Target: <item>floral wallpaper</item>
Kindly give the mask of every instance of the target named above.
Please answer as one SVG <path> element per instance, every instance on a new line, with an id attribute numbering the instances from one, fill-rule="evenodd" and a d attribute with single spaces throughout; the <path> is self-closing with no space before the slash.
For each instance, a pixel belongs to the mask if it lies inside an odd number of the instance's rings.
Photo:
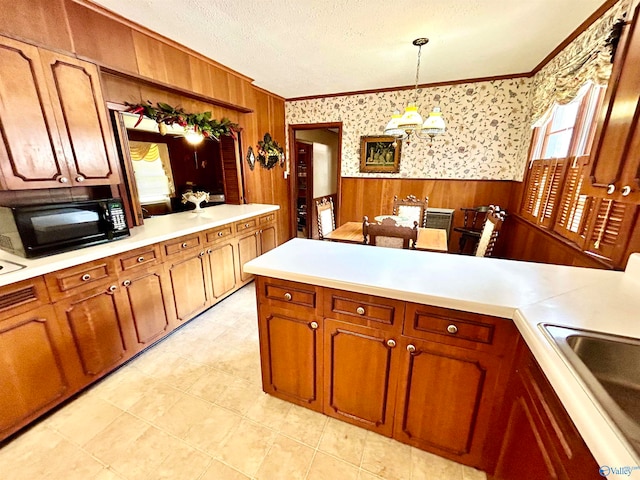
<path id="1" fill-rule="evenodd" d="M 533 77 L 531 86 L 532 94 L 532 122 L 544 117 L 544 115 L 555 102 L 563 104 L 570 102 L 577 94 L 581 86 L 590 81 L 605 86 L 611 74 L 611 50 L 605 44 L 615 22 L 622 17 L 629 5 L 629 0 L 620 0 L 550 61 Z"/>
<path id="2" fill-rule="evenodd" d="M 530 138 L 530 79 L 526 78 L 467 83 L 418 89 L 418 106 L 422 115 L 426 117 L 433 106 L 440 106 L 447 125 L 447 132 L 433 140 L 413 140 L 403 143 L 400 164 L 400 172 L 396 174 L 365 174 L 359 172 L 360 154 L 360 136 L 381 135 L 394 109 L 403 111 L 406 104 L 413 100 L 414 90 L 403 90 L 366 94 L 349 95 L 285 102 L 285 119 L 287 124 L 298 124 L 332 122 L 343 122 L 342 177 L 373 177 L 522 180 Z"/>

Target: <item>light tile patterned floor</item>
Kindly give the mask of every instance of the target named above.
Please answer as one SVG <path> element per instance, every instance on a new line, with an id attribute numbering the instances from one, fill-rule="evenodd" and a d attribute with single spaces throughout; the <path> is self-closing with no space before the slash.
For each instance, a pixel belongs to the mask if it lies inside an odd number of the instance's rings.
<path id="1" fill-rule="evenodd" d="M 2 480 L 74 479 L 121 480 L 240 480 L 244 479 L 287 480 L 376 480 L 478 480 L 486 478 L 484 473 L 449 461 L 376 434 L 268 396 L 261 391 L 255 291 L 252 283 L 214 307 L 16 438 L 0 449 L 0 476 Z"/>

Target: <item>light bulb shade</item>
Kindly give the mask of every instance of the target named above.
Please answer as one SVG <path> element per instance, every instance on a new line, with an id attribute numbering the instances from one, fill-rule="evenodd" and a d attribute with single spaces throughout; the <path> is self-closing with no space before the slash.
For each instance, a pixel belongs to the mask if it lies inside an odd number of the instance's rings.
<path id="1" fill-rule="evenodd" d="M 422 125 L 422 132 L 428 135 L 433 137 L 433 136 L 445 133 L 446 125 L 440 109 L 439 107 L 434 107 L 433 111 L 429 115 Z"/>
<path id="2" fill-rule="evenodd" d="M 399 128 L 398 125 L 401 118 L 400 112 L 396 110 L 393 114 L 390 120 L 385 128 L 384 133 L 385 135 L 396 136 L 404 136 L 404 130 Z"/>
<path id="3" fill-rule="evenodd" d="M 399 128 L 405 130 L 413 130 L 421 128 L 423 121 L 422 116 L 418 113 L 416 104 L 409 104 L 406 108 L 404 113 L 400 119 L 398 125 Z"/>
<path id="4" fill-rule="evenodd" d="M 191 126 L 192 127 L 185 127 L 185 132 L 184 136 L 186 141 L 191 144 L 194 145 L 201 143 L 204 139 L 203 133 L 196 131 L 195 127 Z"/>

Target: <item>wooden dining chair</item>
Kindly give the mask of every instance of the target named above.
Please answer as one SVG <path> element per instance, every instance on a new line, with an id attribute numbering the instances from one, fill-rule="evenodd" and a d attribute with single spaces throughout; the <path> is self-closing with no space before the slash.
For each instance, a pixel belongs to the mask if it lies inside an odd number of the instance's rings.
<path id="1" fill-rule="evenodd" d="M 363 221 L 363 243 L 371 245 L 391 248 L 416 249 L 416 245 L 418 234 L 418 222 L 414 221 L 414 228 L 398 225 L 393 218 L 386 218 L 380 223 L 369 223 L 367 215 Z"/>
<path id="2" fill-rule="evenodd" d="M 485 205 L 471 208 L 459 208 L 464 213 L 463 224 L 461 227 L 455 227 L 453 230 L 460 233 L 459 246 L 458 253 L 464 253 L 467 242 L 470 242 L 470 252 L 469 254 L 475 251 L 483 229 L 489 206 Z"/>
<path id="3" fill-rule="evenodd" d="M 481 231 L 477 246 L 475 253 L 475 256 L 488 257 L 492 255 L 499 233 L 501 227 L 507 215 L 506 210 L 501 210 L 499 206 L 490 205 L 488 209 L 484 225 Z"/>
<path id="4" fill-rule="evenodd" d="M 420 200 L 413 195 L 409 195 L 404 199 L 398 199 L 397 194 L 393 200 L 393 205 L 392 214 L 398 216 L 406 217 L 411 221 L 418 222 L 418 227 L 426 227 L 428 200 L 426 196 L 424 200 Z"/>
<path id="5" fill-rule="evenodd" d="M 334 206 L 331 197 L 324 197 L 319 201 L 316 202 L 318 233 L 319 239 L 324 239 L 324 236 L 336 229 L 335 222 Z"/>

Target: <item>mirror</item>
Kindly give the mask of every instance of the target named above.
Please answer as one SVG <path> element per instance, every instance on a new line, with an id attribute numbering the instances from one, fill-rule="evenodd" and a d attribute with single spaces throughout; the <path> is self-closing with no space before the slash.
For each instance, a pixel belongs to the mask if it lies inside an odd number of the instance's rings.
<path id="1" fill-rule="evenodd" d="M 182 194 L 189 189 L 206 191 L 211 194 L 210 199 L 204 206 L 225 203 L 222 143 L 211 139 L 204 139 L 201 143 L 195 144 L 189 143 L 185 138 L 185 130 L 181 127 L 163 125 L 163 135 L 159 131 L 158 124 L 151 119 L 124 112 L 113 112 L 119 115 L 127 136 L 127 142 L 123 142 L 122 149 L 129 148 L 130 168 L 125 168 L 130 174 L 135 182 L 137 196 L 144 217 L 171 213 L 192 209 L 194 205 L 181 203 Z"/>

